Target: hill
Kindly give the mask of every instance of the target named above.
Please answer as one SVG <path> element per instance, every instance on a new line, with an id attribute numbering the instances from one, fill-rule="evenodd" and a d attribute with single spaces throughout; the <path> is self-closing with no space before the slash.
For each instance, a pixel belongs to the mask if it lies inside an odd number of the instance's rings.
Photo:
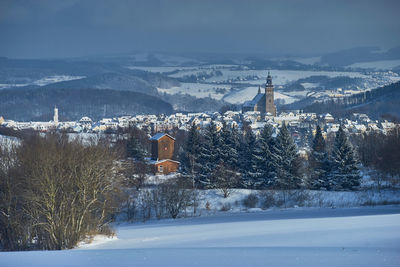
<path id="1" fill-rule="evenodd" d="M 4 118 L 22 121 L 37 120 L 47 121 L 52 119 L 53 109 L 55 105 L 59 108 L 60 118 L 64 120 L 77 120 L 84 116 L 88 116 L 96 120 L 105 117 L 113 117 L 119 115 L 143 114 L 147 113 L 158 114 L 163 113 L 168 114 L 173 111 L 172 105 L 164 101 L 157 97 L 137 92 L 123 91 L 104 89 L 75 89 L 53 88 L 40 88 L 32 90 L 26 89 L 15 90 L 9 89 L 0 91 L 0 96 L 1 102 L 0 109 L 0 113 Z"/>
<path id="2" fill-rule="evenodd" d="M 329 113 L 338 117 L 345 116 L 354 113 L 364 113 L 373 119 L 377 119 L 388 116 L 400 117 L 400 82 L 397 82 L 390 85 L 362 93 L 357 94 L 335 101 L 316 102 L 304 108 L 304 112 Z"/>
<path id="3" fill-rule="evenodd" d="M 139 92 L 151 95 L 157 95 L 157 90 L 155 86 L 144 80 L 138 77 L 121 73 L 105 73 L 91 76 L 86 78 L 74 80 L 59 82 L 47 85 L 46 88 L 57 89 L 76 89 L 81 88 L 104 89 L 111 89 L 123 91 L 130 91 Z"/>

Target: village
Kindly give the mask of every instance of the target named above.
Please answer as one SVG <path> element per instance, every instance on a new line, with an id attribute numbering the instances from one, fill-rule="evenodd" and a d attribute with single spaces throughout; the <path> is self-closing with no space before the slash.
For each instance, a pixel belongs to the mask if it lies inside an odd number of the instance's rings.
<path id="1" fill-rule="evenodd" d="M 146 114 L 148 115 L 140 115 L 124 116 L 112 118 L 104 118 L 98 121 L 94 121 L 90 118 L 85 116 L 78 121 L 58 121 L 58 109 L 55 108 L 54 120 L 46 122 L 35 121 L 25 122 L 10 120 L 0 117 L 0 127 L 12 129 L 17 131 L 30 130 L 41 132 L 57 131 L 69 133 L 109 133 L 135 126 L 151 135 L 160 132 L 169 131 L 175 129 L 187 131 L 194 123 L 198 129 L 205 129 L 212 120 L 216 125 L 218 131 L 221 128 L 224 122 L 231 128 L 236 127 L 240 130 L 246 123 L 257 136 L 266 123 L 272 126 L 276 134 L 280 126 L 285 123 L 290 130 L 298 146 L 308 146 L 305 140 L 309 134 L 315 130 L 317 125 L 321 125 L 325 138 L 329 133 L 334 133 L 338 130 L 340 125 L 349 133 L 360 134 L 370 131 L 376 131 L 386 134 L 393 129 L 399 124 L 385 120 L 372 120 L 365 114 L 355 113 L 349 118 L 335 118 L 330 114 L 303 113 L 299 111 L 285 112 L 281 112 L 276 116 L 267 115 L 263 116 L 260 111 L 249 111 L 245 112 L 235 111 L 227 111 L 221 115 L 219 112 L 183 113 L 176 113 L 169 115 L 162 114 L 158 115 Z"/>

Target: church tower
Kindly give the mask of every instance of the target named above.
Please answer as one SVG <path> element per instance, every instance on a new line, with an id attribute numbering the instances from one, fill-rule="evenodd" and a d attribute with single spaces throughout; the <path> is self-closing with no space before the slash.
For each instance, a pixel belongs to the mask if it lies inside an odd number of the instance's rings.
<path id="1" fill-rule="evenodd" d="M 276 114 L 276 107 L 274 103 L 274 88 L 272 84 L 272 78 L 269 72 L 268 71 L 267 82 L 265 88 L 265 100 L 266 98 L 265 111 L 267 113 L 271 113 L 275 118 Z"/>

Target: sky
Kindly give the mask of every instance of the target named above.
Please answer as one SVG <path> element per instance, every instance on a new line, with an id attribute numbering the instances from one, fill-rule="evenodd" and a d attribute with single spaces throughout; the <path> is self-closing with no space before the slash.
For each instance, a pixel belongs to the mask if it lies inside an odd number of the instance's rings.
<path id="1" fill-rule="evenodd" d="M 0 56 L 15 58 L 50 58 L 73 57 L 127 53 L 133 51 L 184 52 L 262 54 L 278 56 L 287 55 L 314 55 L 362 46 L 377 46 L 386 49 L 400 45 L 400 1 L 395 0 L 213 0 L 30 0 L 0 0 Z"/>

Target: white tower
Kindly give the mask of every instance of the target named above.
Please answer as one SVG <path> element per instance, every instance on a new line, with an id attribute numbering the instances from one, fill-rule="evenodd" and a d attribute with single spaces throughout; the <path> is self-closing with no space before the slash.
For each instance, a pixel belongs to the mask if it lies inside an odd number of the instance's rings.
<path id="1" fill-rule="evenodd" d="M 56 125 L 58 125 L 59 121 L 58 120 L 58 109 L 55 105 L 54 111 L 54 115 L 53 120 Z"/>

